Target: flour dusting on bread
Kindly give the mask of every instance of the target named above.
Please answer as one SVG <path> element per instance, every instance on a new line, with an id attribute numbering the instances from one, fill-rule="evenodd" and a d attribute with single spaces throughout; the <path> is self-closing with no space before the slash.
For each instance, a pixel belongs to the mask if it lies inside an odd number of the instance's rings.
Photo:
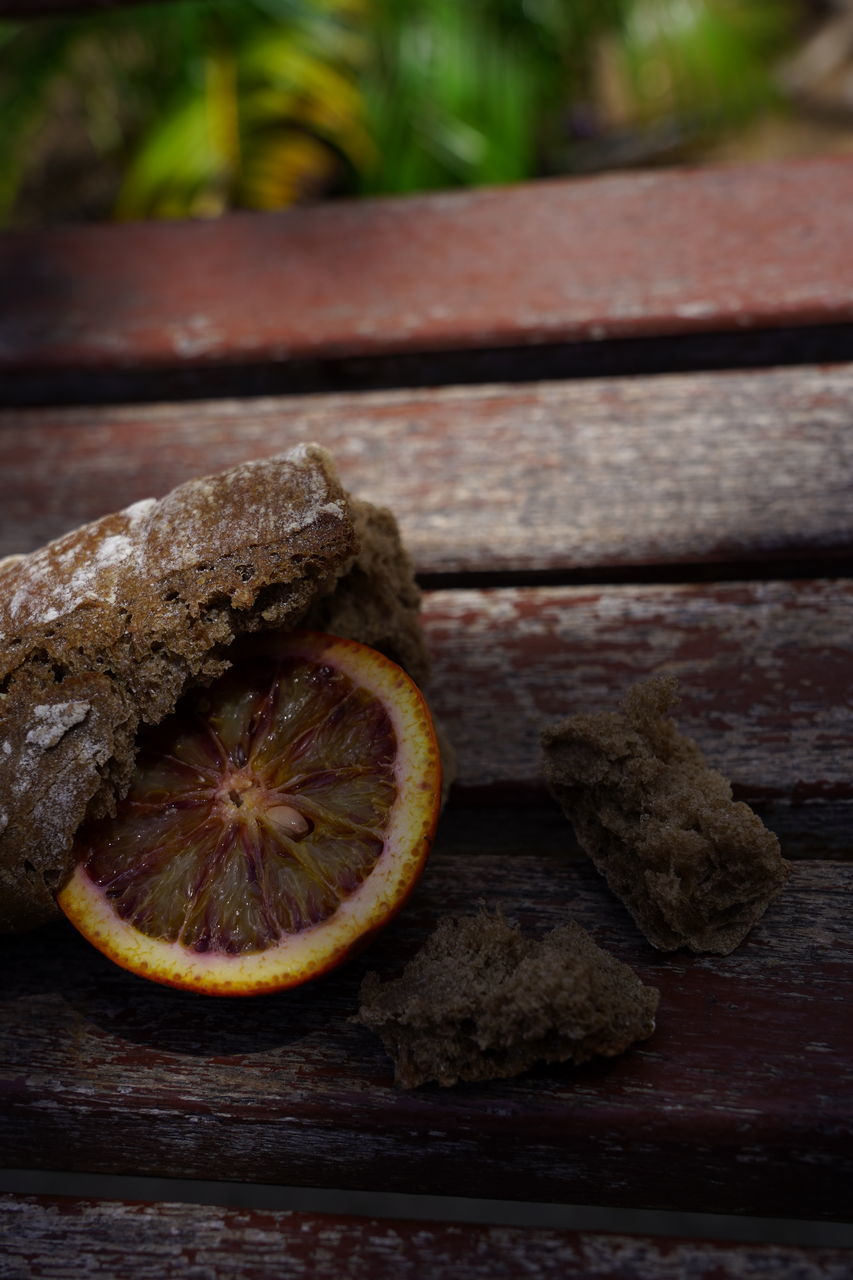
<path id="1" fill-rule="evenodd" d="M 220 474 L 185 483 L 160 500 L 146 499 L 74 531 L 26 557 L 9 557 L 0 564 L 0 875 L 0 928 L 25 928 L 57 913 L 53 893 L 69 874 L 74 833 L 85 819 L 110 814 L 130 783 L 138 728 L 164 719 L 189 687 L 212 680 L 229 666 L 229 648 L 239 635 L 256 630 L 320 625 L 383 650 L 422 684 L 429 668 L 418 619 L 419 594 L 393 516 L 363 503 L 353 503 L 342 487 L 328 453 L 310 443 L 273 458 L 245 463 Z"/>
<path id="2" fill-rule="evenodd" d="M 298 503 L 282 509 L 274 493 L 265 493 L 271 461 L 251 462 L 217 476 L 190 481 L 160 501 L 145 499 L 84 529 L 77 529 L 25 558 L 26 572 L 7 604 L 11 619 L 25 619 L 28 625 L 48 623 L 93 601 L 116 605 L 140 577 L 162 576 L 192 568 L 207 556 L 219 557 L 237 549 L 249 549 L 299 533 L 326 516 L 345 524 L 348 513 L 340 498 L 331 499 L 327 473 L 316 466 L 319 452 L 300 445 L 281 459 L 301 471 L 302 484 Z M 235 490 L 252 499 L 235 520 Z"/>
<path id="3" fill-rule="evenodd" d="M 90 704 L 82 701 L 71 701 L 62 703 L 41 705 L 34 707 L 34 726 L 28 730 L 25 740 L 27 744 L 34 744 L 43 750 L 54 747 L 70 728 L 83 721 L 91 709 Z"/>

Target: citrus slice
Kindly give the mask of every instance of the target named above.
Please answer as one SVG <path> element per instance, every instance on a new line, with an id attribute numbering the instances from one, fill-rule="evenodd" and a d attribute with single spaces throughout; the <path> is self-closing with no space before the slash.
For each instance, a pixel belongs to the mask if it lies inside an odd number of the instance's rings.
<path id="1" fill-rule="evenodd" d="M 142 744 L 131 789 L 114 817 L 89 824 L 78 833 L 75 872 L 57 897 L 62 910 L 85 937 L 120 966 L 158 982 L 211 994 L 258 994 L 300 984 L 332 968 L 398 911 L 421 873 L 434 833 L 440 802 L 440 756 L 430 715 L 422 694 L 402 669 L 373 649 L 349 640 L 307 632 L 263 637 L 246 646 L 232 669 L 209 688 L 193 692 Z"/>

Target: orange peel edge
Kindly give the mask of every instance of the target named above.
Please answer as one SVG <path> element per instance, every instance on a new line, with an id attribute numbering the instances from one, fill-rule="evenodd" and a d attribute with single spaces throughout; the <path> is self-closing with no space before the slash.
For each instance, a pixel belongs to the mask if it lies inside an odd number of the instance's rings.
<path id="1" fill-rule="evenodd" d="M 264 950 L 233 955 L 221 952 L 199 953 L 176 942 L 149 937 L 118 916 L 102 888 L 91 879 L 80 862 L 57 896 L 57 903 L 74 927 L 108 958 L 126 970 L 160 984 L 209 995 L 242 996 L 265 994 L 301 985 L 339 966 L 395 916 L 410 896 L 422 872 L 434 838 L 440 810 L 441 758 L 433 721 L 423 694 L 401 667 L 377 652 L 367 674 L 357 663 L 366 645 L 309 631 L 272 637 L 254 637 L 256 650 L 277 653 L 298 651 L 299 644 L 323 642 L 325 652 L 362 685 L 381 698 L 393 722 L 399 750 L 395 764 L 399 795 L 393 806 L 382 853 L 364 881 L 327 919 Z"/>

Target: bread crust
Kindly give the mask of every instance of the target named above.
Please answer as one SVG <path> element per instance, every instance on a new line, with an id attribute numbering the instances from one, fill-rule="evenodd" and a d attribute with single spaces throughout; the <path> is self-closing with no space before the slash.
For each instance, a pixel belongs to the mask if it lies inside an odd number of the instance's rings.
<path id="1" fill-rule="evenodd" d="M 419 680 L 426 678 L 427 660 L 417 618 L 418 596 L 393 518 L 361 503 L 355 512 L 327 453 L 316 445 L 301 445 L 287 453 L 184 484 L 159 501 L 147 500 L 76 530 L 36 552 L 0 562 L 0 930 L 29 928 L 59 913 L 53 897 L 71 871 L 73 835 L 84 819 L 110 814 L 131 781 L 138 728 L 164 719 L 187 688 L 213 679 L 229 666 L 228 648 L 239 635 L 256 630 L 315 625 L 322 614 L 339 625 L 338 633 L 375 645 L 377 596 L 384 602 L 384 647 Z M 371 566 L 378 556 L 396 564 L 397 579 L 389 586 Z M 367 567 L 360 569 L 358 523 L 366 549 Z M 337 612 L 331 600 L 339 586 L 347 607 Z M 383 534 L 364 535 L 378 521 Z"/>

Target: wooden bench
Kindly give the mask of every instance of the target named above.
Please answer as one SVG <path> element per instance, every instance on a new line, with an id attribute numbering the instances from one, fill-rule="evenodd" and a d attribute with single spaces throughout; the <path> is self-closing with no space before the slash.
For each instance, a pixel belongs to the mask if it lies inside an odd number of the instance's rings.
<path id="1" fill-rule="evenodd" d="M 850 911 L 853 907 L 853 329 L 853 163 L 817 161 L 788 166 L 560 181 L 495 191 L 227 217 L 212 224 L 69 228 L 0 237 L 0 396 L 0 555 L 31 549 L 70 526 L 199 474 L 313 438 L 332 449 L 348 488 L 397 511 L 424 589 L 424 620 L 435 661 L 431 697 L 455 744 L 460 769 L 431 860 L 411 904 L 360 960 L 305 989 L 246 1002 L 197 999 L 144 983 L 114 967 L 62 924 L 2 941 L 2 1276 L 66 1276 L 70 1256 L 98 1275 L 708 1276 L 849 1276 L 853 1127 Z M 684 693 L 678 721 L 779 835 L 795 874 L 747 942 L 728 958 L 655 954 L 580 854 L 540 775 L 540 727 L 571 710 L 613 707 L 636 678 L 660 670 L 677 673 Z M 662 992 L 656 1035 L 621 1058 L 580 1068 L 542 1068 L 506 1083 L 398 1092 L 380 1042 L 351 1021 L 364 971 L 397 969 L 445 912 L 469 912 L 498 904 L 532 932 L 575 918 Z"/>

